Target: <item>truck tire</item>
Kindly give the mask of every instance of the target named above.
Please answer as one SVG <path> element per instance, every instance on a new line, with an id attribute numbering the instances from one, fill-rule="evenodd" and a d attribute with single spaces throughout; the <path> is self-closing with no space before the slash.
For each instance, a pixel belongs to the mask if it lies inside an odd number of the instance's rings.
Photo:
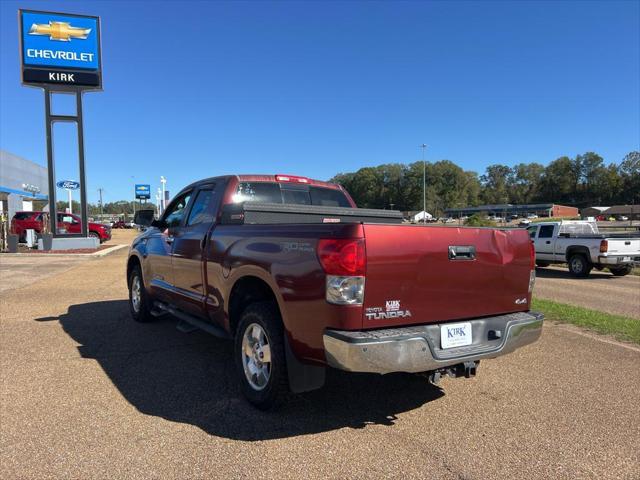
<path id="1" fill-rule="evenodd" d="M 97 232 L 89 232 L 89 237 L 90 237 L 98 239 L 100 245 L 102 242 L 102 240 L 100 236 Z"/>
<path id="2" fill-rule="evenodd" d="M 632 266 L 625 266 L 621 267 L 613 268 L 610 267 L 609 269 L 611 273 L 615 276 L 625 276 L 631 273 L 632 269 Z"/>
<path id="3" fill-rule="evenodd" d="M 234 354 L 237 374 L 241 387 L 242 392 L 249 402 L 261 410 L 268 410 L 273 409 L 284 403 L 289 394 L 289 389 L 284 340 L 284 331 L 280 315 L 277 306 L 272 302 L 258 302 L 249 305 L 243 312 L 235 334 L 234 347 Z"/>
<path id="4" fill-rule="evenodd" d="M 129 293 L 129 306 L 132 318 L 138 322 L 143 322 L 143 323 L 152 321 L 156 318 L 151 313 L 152 303 L 151 299 L 147 293 L 144 284 L 141 268 L 139 265 L 135 265 L 130 272 L 128 281 Z"/>
<path id="5" fill-rule="evenodd" d="M 574 276 L 580 278 L 584 278 L 588 276 L 593 267 L 584 254 L 573 254 L 569 259 L 568 265 L 570 273 Z"/>

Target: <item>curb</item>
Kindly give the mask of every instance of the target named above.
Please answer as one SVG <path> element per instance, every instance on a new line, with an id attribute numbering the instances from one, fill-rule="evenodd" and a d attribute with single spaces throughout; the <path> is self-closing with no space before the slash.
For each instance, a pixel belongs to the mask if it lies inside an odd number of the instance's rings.
<path id="1" fill-rule="evenodd" d="M 125 244 L 121 245 L 117 245 L 92 253 L 21 253 L 4 253 L 0 254 L 0 258 L 7 257 L 35 257 L 39 258 L 46 257 L 68 257 L 72 258 L 79 257 L 87 257 L 100 258 L 127 247 L 129 246 Z"/>

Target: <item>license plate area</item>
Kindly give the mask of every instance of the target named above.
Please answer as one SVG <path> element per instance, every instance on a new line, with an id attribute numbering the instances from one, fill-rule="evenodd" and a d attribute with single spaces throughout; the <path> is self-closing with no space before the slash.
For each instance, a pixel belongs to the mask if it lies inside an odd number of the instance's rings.
<path id="1" fill-rule="evenodd" d="M 441 325 L 440 329 L 441 339 L 441 348 L 444 349 L 463 346 L 472 345 L 472 326 L 470 322 L 460 323 Z"/>

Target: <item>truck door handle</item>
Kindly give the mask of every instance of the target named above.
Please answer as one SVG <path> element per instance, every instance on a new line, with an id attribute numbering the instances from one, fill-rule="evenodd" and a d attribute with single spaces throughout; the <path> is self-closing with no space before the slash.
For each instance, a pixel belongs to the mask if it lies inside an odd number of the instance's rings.
<path id="1" fill-rule="evenodd" d="M 544 243 L 549 244 L 552 242 L 548 240 Z"/>
<path id="2" fill-rule="evenodd" d="M 448 246 L 448 256 L 449 260 L 459 261 L 460 260 L 474 260 L 476 252 L 475 246 Z"/>

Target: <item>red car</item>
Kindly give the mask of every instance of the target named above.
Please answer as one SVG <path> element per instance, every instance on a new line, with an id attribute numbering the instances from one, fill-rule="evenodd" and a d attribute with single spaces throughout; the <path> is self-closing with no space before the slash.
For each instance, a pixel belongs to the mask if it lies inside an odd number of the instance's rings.
<path id="1" fill-rule="evenodd" d="M 529 310 L 535 278 L 535 252 L 525 229 L 403 225 L 401 211 L 359 209 L 340 185 L 287 175 L 242 175 L 209 178 L 189 185 L 174 197 L 159 220 L 153 220 L 153 210 L 136 211 L 136 224 L 150 227 L 132 242 L 127 265 L 130 310 L 134 321 L 147 322 L 166 312 L 211 334 L 233 339 L 233 358 L 240 388 L 249 401 L 263 410 L 277 405 L 289 392 L 303 392 L 323 386 L 326 368 L 383 374 L 394 372 L 424 373 L 435 384 L 442 375 L 473 377 L 480 360 L 498 357 L 537 340 L 542 331 L 543 315 Z"/>
<path id="2" fill-rule="evenodd" d="M 42 220 L 43 212 L 35 211 L 22 211 L 16 213 L 11 221 L 11 232 L 19 235 L 21 241 L 25 241 L 26 230 L 33 229 L 38 235 L 42 230 L 43 225 Z M 57 223 L 60 234 L 64 229 L 65 233 L 81 234 L 81 218 L 74 214 L 57 212 Z M 111 227 L 99 223 L 89 222 L 89 235 L 98 238 L 101 244 L 102 243 L 111 239 Z"/>

